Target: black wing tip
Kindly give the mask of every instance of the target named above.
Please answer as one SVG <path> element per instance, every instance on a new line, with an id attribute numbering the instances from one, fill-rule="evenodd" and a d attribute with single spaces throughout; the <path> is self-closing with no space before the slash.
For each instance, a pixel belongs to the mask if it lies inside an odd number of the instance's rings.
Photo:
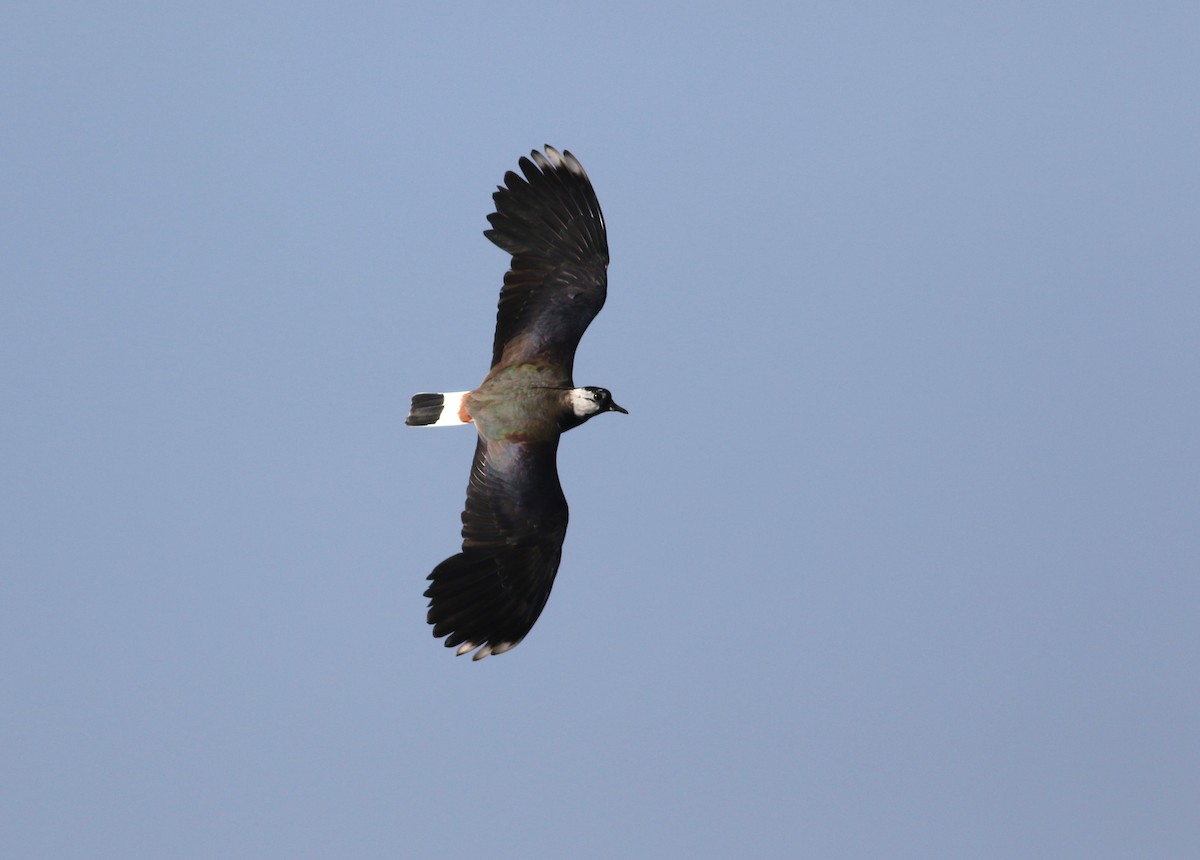
<path id="1" fill-rule="evenodd" d="M 521 173 L 511 170 L 505 173 L 503 182 L 492 195 L 496 210 L 487 217 L 491 228 L 484 231 L 486 238 L 511 255 L 530 254 L 549 260 L 567 259 L 576 262 L 596 262 L 605 267 L 608 261 L 608 250 L 603 215 L 592 184 L 581 163 L 568 149 L 562 152 L 547 144 L 543 151 L 532 150 L 529 157 L 522 156 L 517 163 Z"/>
<path id="2" fill-rule="evenodd" d="M 532 149 L 529 157 L 520 157 L 518 164 L 527 181 L 533 182 L 544 176 L 555 173 L 571 173 L 589 182 L 587 174 L 578 158 L 569 149 L 561 151 L 546 143 L 542 150 Z M 508 171 L 505 176 L 505 182 L 511 186 L 510 179 L 522 180 L 514 171 Z"/>
<path id="3" fill-rule="evenodd" d="M 550 590 L 537 570 L 536 549 L 517 546 L 506 550 L 466 550 L 443 561 L 428 577 L 430 584 L 423 595 L 430 600 L 426 617 L 435 638 L 445 638 L 445 647 L 456 648 L 459 656 L 474 651 L 473 661 L 509 651 L 525 638 L 536 622 L 548 598 Z"/>
<path id="4" fill-rule="evenodd" d="M 520 173 L 510 169 L 505 172 L 502 183 L 493 194 L 493 200 L 499 208 L 504 200 L 514 194 L 519 194 L 531 186 L 539 186 L 548 181 L 554 180 L 580 182 L 590 189 L 591 182 L 580 161 L 568 150 L 561 152 L 548 144 L 544 146 L 545 154 L 537 149 L 531 150 L 530 157 L 522 156 L 517 160 Z M 576 178 L 571 180 L 567 173 Z"/>

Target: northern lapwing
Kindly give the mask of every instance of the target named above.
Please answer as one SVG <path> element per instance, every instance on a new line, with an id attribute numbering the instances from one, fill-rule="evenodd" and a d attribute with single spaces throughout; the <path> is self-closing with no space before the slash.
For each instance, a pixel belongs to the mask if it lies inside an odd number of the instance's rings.
<path id="1" fill-rule="evenodd" d="M 439 564 L 430 575 L 428 619 L 434 634 L 460 655 L 474 651 L 474 661 L 510 650 L 528 634 L 546 603 L 559 566 L 568 520 L 568 507 L 557 475 L 556 452 L 561 434 L 606 411 L 626 412 L 603 387 L 576 387 L 572 379 L 574 356 L 582 335 L 605 302 L 609 258 L 604 220 L 593 187 L 578 159 L 548 146 L 518 161 L 523 177 L 510 170 L 493 196 L 496 207 L 484 236 L 513 257 L 500 292 L 491 368 L 480 386 L 472 391 L 415 395 L 405 424 L 420 426 L 476 425 L 477 441 L 462 519 L 462 551 Z"/>

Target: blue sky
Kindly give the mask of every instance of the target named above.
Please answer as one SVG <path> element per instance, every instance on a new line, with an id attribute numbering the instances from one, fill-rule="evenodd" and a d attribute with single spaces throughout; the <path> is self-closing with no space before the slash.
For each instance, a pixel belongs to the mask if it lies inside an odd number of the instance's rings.
<path id="1" fill-rule="evenodd" d="M 0 683 L 0 855 L 25 858 L 504 857 L 1185 857 L 1200 843 L 1200 632 L 1200 290 L 1200 12 L 1191 4 L 683 4 L 172 4 L 11 3 L 0 16 L 3 86 L 0 362 Z M 468 389 L 486 373 L 504 256 L 482 237 L 494 187 L 522 154 L 545 143 L 573 150 L 591 174 L 607 218 L 612 256 L 609 301 L 580 348 L 575 381 L 608 387 L 631 416 L 603 416 L 563 439 L 559 467 L 573 516 L 556 589 L 533 634 L 514 652 L 471 665 L 430 638 L 421 594 L 428 570 L 454 550 L 473 443 L 470 430 L 414 431 L 402 425 L 412 391 Z"/>

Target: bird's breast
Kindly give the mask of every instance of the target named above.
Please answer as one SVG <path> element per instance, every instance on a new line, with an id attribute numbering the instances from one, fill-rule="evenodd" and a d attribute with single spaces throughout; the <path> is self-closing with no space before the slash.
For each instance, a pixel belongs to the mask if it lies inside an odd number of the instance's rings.
<path id="1" fill-rule="evenodd" d="M 565 402 L 564 390 L 559 387 L 550 387 L 545 376 L 530 365 L 522 365 L 504 369 L 490 375 L 483 385 L 469 396 L 467 406 L 479 433 L 484 439 L 517 442 L 534 442 L 551 441 L 559 435 L 564 412 L 570 408 Z"/>

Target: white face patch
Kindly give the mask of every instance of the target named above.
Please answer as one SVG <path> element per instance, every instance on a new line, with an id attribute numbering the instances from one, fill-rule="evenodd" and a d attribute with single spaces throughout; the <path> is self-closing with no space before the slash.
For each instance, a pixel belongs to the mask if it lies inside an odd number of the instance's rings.
<path id="1" fill-rule="evenodd" d="M 576 417 L 582 418 L 597 414 L 600 410 L 600 406 L 596 402 L 596 393 L 583 388 L 571 389 L 570 400 L 573 412 Z"/>

